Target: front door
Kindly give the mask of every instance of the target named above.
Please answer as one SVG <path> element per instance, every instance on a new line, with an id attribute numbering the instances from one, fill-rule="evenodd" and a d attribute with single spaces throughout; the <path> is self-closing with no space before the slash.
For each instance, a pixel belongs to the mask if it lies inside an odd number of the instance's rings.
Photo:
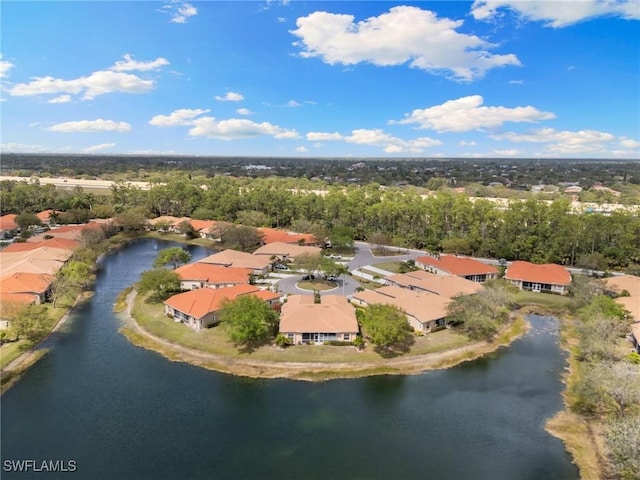
<path id="1" fill-rule="evenodd" d="M 541 292 L 541 284 L 537 283 L 533 283 L 535 284 L 532 284 L 532 291 L 535 292 Z"/>

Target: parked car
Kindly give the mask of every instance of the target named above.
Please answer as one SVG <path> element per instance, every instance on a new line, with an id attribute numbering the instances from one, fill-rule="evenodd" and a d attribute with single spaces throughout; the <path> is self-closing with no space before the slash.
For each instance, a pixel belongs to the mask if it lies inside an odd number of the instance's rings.
<path id="1" fill-rule="evenodd" d="M 273 268 L 277 270 L 290 270 L 290 269 L 287 265 L 283 264 L 275 264 Z"/>
<path id="2" fill-rule="evenodd" d="M 302 278 L 302 280 L 313 280 L 315 279 L 315 275 L 311 274 L 307 274 L 309 275 L 304 275 Z"/>

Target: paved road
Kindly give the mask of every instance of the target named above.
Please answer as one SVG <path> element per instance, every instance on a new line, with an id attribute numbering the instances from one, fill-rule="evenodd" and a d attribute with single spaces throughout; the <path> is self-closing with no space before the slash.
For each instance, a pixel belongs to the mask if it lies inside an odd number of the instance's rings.
<path id="1" fill-rule="evenodd" d="M 331 290 L 320 291 L 321 295 L 333 294 L 348 295 L 352 295 L 360 284 L 350 276 L 347 275 L 336 280 L 338 287 Z M 284 278 L 278 282 L 277 287 L 279 292 L 290 294 L 304 294 L 311 295 L 313 292 L 306 290 L 299 289 L 296 285 L 302 279 L 303 275 L 292 275 L 287 278 Z"/>

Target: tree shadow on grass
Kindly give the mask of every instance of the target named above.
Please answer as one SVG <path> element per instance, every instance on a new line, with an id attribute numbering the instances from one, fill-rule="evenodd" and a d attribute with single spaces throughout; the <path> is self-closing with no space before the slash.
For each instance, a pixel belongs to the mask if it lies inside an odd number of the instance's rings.
<path id="1" fill-rule="evenodd" d="M 382 357 L 385 358 L 394 358 L 401 355 L 408 353 L 413 345 L 415 344 L 415 337 L 412 335 L 408 335 L 401 341 L 388 346 L 374 346 L 374 351 Z"/>

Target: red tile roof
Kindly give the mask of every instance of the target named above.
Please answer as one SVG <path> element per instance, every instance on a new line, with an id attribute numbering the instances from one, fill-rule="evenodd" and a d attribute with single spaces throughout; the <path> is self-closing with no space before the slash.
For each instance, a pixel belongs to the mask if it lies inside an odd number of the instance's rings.
<path id="1" fill-rule="evenodd" d="M 488 274 L 498 274 L 497 268 L 483 263 L 471 258 L 452 255 L 440 255 L 439 258 L 431 256 L 423 256 L 416 258 L 416 262 L 419 262 L 425 265 L 430 265 L 438 269 L 457 276 L 479 275 Z"/>
<path id="2" fill-rule="evenodd" d="M 571 285 L 571 275 L 565 268 L 560 265 L 554 264 L 535 264 L 524 261 L 514 261 L 508 267 L 504 276 L 508 280 L 524 281 L 537 283 L 563 285 Z"/>
<path id="3" fill-rule="evenodd" d="M 249 277 L 254 270 L 247 268 L 237 268 L 205 263 L 197 262 L 196 263 L 186 264 L 174 270 L 183 281 L 200 281 L 210 283 L 236 283 L 238 284 L 249 283 Z"/>
<path id="4" fill-rule="evenodd" d="M 301 241 L 307 244 L 317 243 L 313 234 L 306 234 L 294 233 L 283 230 L 268 228 L 258 228 L 260 234 L 261 234 L 263 243 L 268 244 L 277 242 L 290 243 L 294 243 L 296 244 Z"/>
<path id="5" fill-rule="evenodd" d="M 36 215 L 40 221 L 44 223 L 48 223 L 50 220 L 50 215 L 55 211 L 51 209 L 47 209 L 40 212 L 36 214 Z M 63 212 L 57 211 L 55 212 L 57 213 L 61 213 Z"/>
<path id="6" fill-rule="evenodd" d="M 18 227 L 17 223 L 15 222 L 16 214 L 7 214 L 0 217 L 0 231 L 4 231 L 13 230 L 17 229 Z"/>
<path id="7" fill-rule="evenodd" d="M 192 227 L 195 231 L 199 231 L 213 227 L 216 223 L 215 221 L 211 220 L 191 220 L 190 223 Z"/>
<path id="8" fill-rule="evenodd" d="M 279 332 L 287 333 L 358 333 L 358 325 L 355 313 L 355 309 L 346 298 L 338 295 L 322 295 L 320 304 L 315 304 L 311 295 L 289 295 L 287 302 L 282 306 Z"/>
<path id="9" fill-rule="evenodd" d="M 55 276 L 46 274 L 30 273 L 25 273 L 19 272 L 0 279 L 0 294 L 4 295 L 12 293 L 13 294 L 21 293 L 36 294 L 40 295 L 47 291 L 55 279 Z"/>
<path id="10" fill-rule="evenodd" d="M 233 300 L 242 295 L 257 294 L 260 290 L 254 286 L 242 284 L 231 287 L 213 289 L 209 288 L 196 289 L 175 295 L 166 300 L 164 304 L 170 307 L 193 317 L 199 319 L 212 312 L 218 311 L 225 300 Z"/>
<path id="11" fill-rule="evenodd" d="M 21 252 L 34 250 L 38 248 L 45 247 L 56 249 L 69 250 L 73 250 L 79 246 L 80 242 L 76 240 L 61 238 L 53 238 L 47 240 L 36 242 L 25 242 L 13 243 L 2 250 L 4 252 L 10 253 L 11 252 Z"/>

